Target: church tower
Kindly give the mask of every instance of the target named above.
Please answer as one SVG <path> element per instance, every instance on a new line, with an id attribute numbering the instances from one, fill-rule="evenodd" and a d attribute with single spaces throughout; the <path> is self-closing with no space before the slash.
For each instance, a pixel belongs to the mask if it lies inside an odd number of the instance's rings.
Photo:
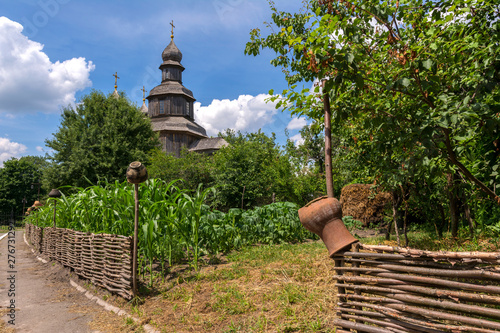
<path id="1" fill-rule="evenodd" d="M 200 139 L 207 138 L 205 129 L 194 121 L 194 111 L 193 104 L 195 100 L 191 91 L 182 85 L 182 73 L 185 69 L 181 64 L 182 54 L 175 44 L 173 38 L 173 23 L 172 30 L 171 41 L 162 53 L 163 62 L 159 68 L 162 74 L 162 79 L 161 84 L 152 89 L 147 97 L 148 101 L 148 114 L 151 119 L 153 130 L 159 133 L 161 143 L 163 151 L 170 153 L 178 157 L 183 147 L 189 148 L 194 143 Z"/>
<path id="2" fill-rule="evenodd" d="M 147 114 L 151 119 L 152 127 L 154 131 L 159 133 L 162 150 L 167 153 L 179 157 L 181 151 L 184 147 L 191 151 L 210 154 L 229 144 L 222 138 L 208 138 L 205 129 L 194 121 L 194 109 L 193 104 L 195 100 L 191 91 L 183 86 L 182 81 L 182 75 L 184 68 L 181 64 L 182 54 L 174 42 L 173 30 L 174 26 L 172 21 L 172 27 L 171 40 L 169 44 L 162 53 L 162 63 L 159 67 L 162 74 L 162 79 L 161 84 L 152 89 L 147 97 L 148 101 L 148 108 L 144 102 L 141 111 Z"/>

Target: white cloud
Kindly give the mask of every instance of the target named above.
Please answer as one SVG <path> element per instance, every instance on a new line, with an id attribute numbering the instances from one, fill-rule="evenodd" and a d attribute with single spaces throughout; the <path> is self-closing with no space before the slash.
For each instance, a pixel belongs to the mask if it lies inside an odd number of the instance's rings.
<path id="1" fill-rule="evenodd" d="M 25 152 L 26 152 L 27 148 L 25 145 L 19 143 L 13 142 L 6 138 L 1 138 L 0 136 L 0 167 L 3 167 L 3 163 L 13 157 L 17 157 L 21 154 Z"/>
<path id="2" fill-rule="evenodd" d="M 43 152 L 44 151 L 43 147 L 39 146 L 36 146 L 36 150 L 39 152 Z"/>
<path id="3" fill-rule="evenodd" d="M 227 100 L 229 99 L 219 100 L 215 99 L 209 106 L 202 106 L 198 101 L 194 105 L 195 121 L 206 128 L 208 136 L 214 136 L 223 131 L 229 128 L 236 131 L 253 132 L 272 122 L 274 116 L 277 112 L 274 102 L 265 102 L 270 96 L 266 94 L 260 94 L 256 96 L 241 95 L 235 100 Z"/>
<path id="4" fill-rule="evenodd" d="M 307 123 L 306 119 L 298 117 L 293 117 L 287 126 L 287 129 L 291 130 L 300 129 L 301 129 L 308 124 Z"/>
<path id="5" fill-rule="evenodd" d="M 304 139 L 302 137 L 300 133 L 295 135 L 291 137 L 290 136 L 290 141 L 291 140 L 296 144 L 294 145 L 298 146 L 304 143 Z"/>
<path id="6" fill-rule="evenodd" d="M 42 51 L 44 46 L 37 42 L 32 41 L 22 34 L 23 26 L 5 17 L 0 17 L 0 68 L 0 112 L 12 113 L 27 112 L 59 112 L 59 106 L 65 106 L 74 102 L 76 92 L 92 85 L 89 75 L 95 66 L 84 58 L 73 58 L 62 62 L 58 61 L 52 63 L 47 55 Z"/>

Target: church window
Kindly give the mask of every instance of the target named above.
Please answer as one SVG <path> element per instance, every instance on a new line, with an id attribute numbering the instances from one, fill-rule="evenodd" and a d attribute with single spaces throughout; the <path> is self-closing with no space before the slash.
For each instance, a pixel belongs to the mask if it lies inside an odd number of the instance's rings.
<path id="1" fill-rule="evenodd" d="M 164 101 L 163 99 L 159 101 L 159 112 L 160 114 L 164 114 L 165 113 L 164 106 Z"/>

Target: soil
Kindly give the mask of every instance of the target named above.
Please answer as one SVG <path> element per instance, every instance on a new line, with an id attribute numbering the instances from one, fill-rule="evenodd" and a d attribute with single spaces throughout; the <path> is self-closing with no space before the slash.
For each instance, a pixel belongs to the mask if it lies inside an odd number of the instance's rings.
<path id="1" fill-rule="evenodd" d="M 43 263 L 37 259 L 25 243 L 23 239 L 23 231 L 18 230 L 15 234 L 15 242 L 11 241 L 6 237 L 0 241 L 0 332 L 33 333 L 60 332 L 82 333 L 93 332 L 116 332 L 118 327 L 123 326 L 124 319 L 103 309 L 98 305 L 84 296 L 69 284 L 71 272 L 59 264 L 54 262 Z M 9 306 L 13 300 L 15 305 L 15 311 L 11 319 Z M 11 282 L 7 279 L 13 276 Z M 15 262 L 8 260 L 15 258 Z M 8 253 L 9 249 L 14 253 Z M 11 268 L 10 264 L 15 264 Z"/>

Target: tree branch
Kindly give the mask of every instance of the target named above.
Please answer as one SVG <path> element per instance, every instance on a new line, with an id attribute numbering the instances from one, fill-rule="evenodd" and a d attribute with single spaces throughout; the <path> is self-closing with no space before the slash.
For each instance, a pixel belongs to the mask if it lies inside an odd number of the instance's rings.
<path id="1" fill-rule="evenodd" d="M 491 198 L 498 204 L 500 205 L 500 197 L 498 196 L 490 189 L 483 183 L 472 174 L 457 158 L 452 146 L 450 139 L 450 130 L 446 128 L 441 128 L 442 132 L 444 133 L 446 149 L 447 149 L 449 159 L 454 165 L 458 167 L 459 171 L 467 178 L 474 183 L 486 194 Z"/>

